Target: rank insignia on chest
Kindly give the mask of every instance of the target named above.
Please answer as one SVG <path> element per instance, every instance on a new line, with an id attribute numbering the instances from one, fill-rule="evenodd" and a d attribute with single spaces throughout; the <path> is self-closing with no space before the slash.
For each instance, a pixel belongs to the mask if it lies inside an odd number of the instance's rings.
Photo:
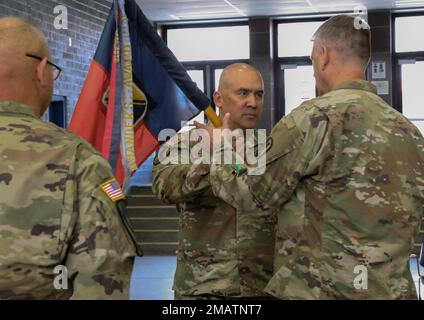
<path id="1" fill-rule="evenodd" d="M 101 190 L 106 193 L 107 196 L 114 202 L 116 202 L 125 198 L 125 196 L 120 186 L 115 179 L 112 179 L 100 185 Z"/>

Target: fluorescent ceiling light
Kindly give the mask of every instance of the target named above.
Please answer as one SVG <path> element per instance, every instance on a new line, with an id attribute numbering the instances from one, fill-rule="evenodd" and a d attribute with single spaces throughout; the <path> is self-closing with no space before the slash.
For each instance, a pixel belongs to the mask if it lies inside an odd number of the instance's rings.
<path id="1" fill-rule="evenodd" d="M 229 1 L 228 0 L 224 0 L 224 2 L 225 2 L 230 6 L 240 15 L 246 17 L 244 16 L 248 16 L 246 14 L 234 5 Z"/>
<path id="2" fill-rule="evenodd" d="M 173 14 L 169 14 L 170 17 L 176 20 L 181 20 L 181 18 Z"/>
<path id="3" fill-rule="evenodd" d="M 345 8 L 347 7 L 351 9 L 351 11 L 354 11 L 356 7 L 360 6 L 364 6 L 360 3 L 346 3 L 342 4 L 329 4 L 317 5 L 317 7 L 322 8 Z"/>
<path id="4" fill-rule="evenodd" d="M 424 6 L 424 2 L 422 1 L 397 1 L 395 4 L 396 7 L 405 6 Z"/>
<path id="5" fill-rule="evenodd" d="M 227 17 L 235 15 L 233 11 L 225 11 L 223 12 L 197 12 L 181 14 L 179 15 L 174 15 L 177 17 L 181 20 L 192 18 L 197 18 L 204 17 L 208 18 L 217 17 Z"/>
<path id="6" fill-rule="evenodd" d="M 313 5 L 310 0 L 306 0 L 306 1 L 310 8 L 316 12 L 320 11 L 315 7 Z"/>

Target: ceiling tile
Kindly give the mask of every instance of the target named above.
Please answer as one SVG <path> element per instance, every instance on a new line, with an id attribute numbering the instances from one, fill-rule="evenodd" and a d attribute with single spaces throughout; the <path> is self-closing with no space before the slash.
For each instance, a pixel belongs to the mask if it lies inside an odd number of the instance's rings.
<path id="1" fill-rule="evenodd" d="M 241 18 L 241 12 L 249 16 L 271 16 L 293 14 L 299 14 L 321 12 L 354 11 L 355 7 L 359 5 L 365 5 L 368 9 L 397 8 L 424 7 L 424 0 L 264 0 L 260 1 L 256 0 L 177 0 L 173 1 L 167 0 L 136 0 L 148 18 L 153 21 L 171 21 L 179 18 L 184 20 L 201 19 L 228 18 Z"/>

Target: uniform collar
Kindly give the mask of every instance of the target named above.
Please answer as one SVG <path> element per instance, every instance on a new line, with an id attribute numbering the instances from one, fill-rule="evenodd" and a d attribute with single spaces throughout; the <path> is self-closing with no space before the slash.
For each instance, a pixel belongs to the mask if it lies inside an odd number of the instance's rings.
<path id="1" fill-rule="evenodd" d="M 377 87 L 370 82 L 365 80 L 351 80 L 342 83 L 335 88 L 334 90 L 345 89 L 354 89 L 368 91 L 377 94 Z"/>
<path id="2" fill-rule="evenodd" d="M 11 113 L 25 115 L 29 116 L 36 117 L 33 109 L 30 107 L 21 103 L 12 101 L 6 101 L 4 102 L 0 102 L 0 113 Z"/>

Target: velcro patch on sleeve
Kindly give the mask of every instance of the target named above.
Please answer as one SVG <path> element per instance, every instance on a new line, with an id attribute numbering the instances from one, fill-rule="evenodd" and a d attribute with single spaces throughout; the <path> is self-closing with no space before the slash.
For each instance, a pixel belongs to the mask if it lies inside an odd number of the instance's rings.
<path id="1" fill-rule="evenodd" d="M 114 202 L 116 202 L 125 198 L 125 196 L 120 186 L 116 180 L 112 179 L 100 185 L 100 189 Z"/>

